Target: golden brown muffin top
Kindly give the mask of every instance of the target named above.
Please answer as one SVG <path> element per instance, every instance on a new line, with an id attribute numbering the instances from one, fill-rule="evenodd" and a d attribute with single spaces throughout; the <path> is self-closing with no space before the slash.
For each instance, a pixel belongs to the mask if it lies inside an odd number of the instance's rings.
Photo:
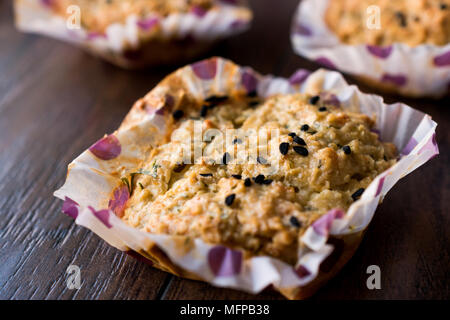
<path id="1" fill-rule="evenodd" d="M 329 98 L 300 94 L 277 95 L 263 100 L 256 97 L 243 95 L 211 97 L 204 102 L 187 95 L 168 115 L 168 139 L 151 149 L 133 173 L 124 178 L 130 184 L 131 196 L 121 217 L 128 225 L 148 232 L 200 238 L 208 243 L 221 244 L 241 249 L 252 255 L 269 255 L 290 263 L 295 263 L 300 236 L 318 218 L 333 209 L 347 210 L 376 176 L 395 163 L 396 148 L 393 144 L 381 142 L 372 130 L 374 120 L 363 114 L 344 111 Z"/>

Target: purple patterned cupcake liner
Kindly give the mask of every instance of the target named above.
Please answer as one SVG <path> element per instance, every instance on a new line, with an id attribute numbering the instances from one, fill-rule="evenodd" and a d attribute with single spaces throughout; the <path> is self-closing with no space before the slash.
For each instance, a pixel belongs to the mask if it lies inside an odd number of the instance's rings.
<path id="1" fill-rule="evenodd" d="M 400 94 L 417 97 L 422 96 L 440 97 L 449 93 L 448 88 L 450 81 L 450 44 L 442 46 L 428 45 L 421 45 L 413 48 L 403 43 L 397 43 L 384 47 L 361 44 L 362 45 L 350 45 L 341 43 L 337 37 L 327 26 L 324 17 L 330 0 L 303 0 L 299 5 L 292 23 L 291 38 L 295 53 L 322 64 L 325 68 L 339 70 L 359 77 L 381 87 L 386 87 Z"/>
<path id="2" fill-rule="evenodd" d="M 55 192 L 55 196 L 64 200 L 63 212 L 74 219 L 77 223 L 90 229 L 116 248 L 129 253 L 143 252 L 152 257 L 151 248 L 156 245 L 177 267 L 216 286 L 229 287 L 257 293 L 270 285 L 290 298 L 297 297 L 290 292 L 303 288 L 313 282 L 318 277 L 320 264 L 333 252 L 333 246 L 327 242 L 331 236 L 346 237 L 365 230 L 372 218 L 379 202 L 398 180 L 436 155 L 438 150 L 435 138 L 436 123 L 428 116 L 403 104 L 386 105 L 380 97 L 361 93 L 355 86 L 349 86 L 338 72 L 321 70 L 311 73 L 299 70 L 289 79 L 261 75 L 250 68 L 238 66 L 227 60 L 216 57 L 189 65 L 177 71 L 168 77 L 175 77 L 178 83 L 183 83 L 193 96 L 204 99 L 214 94 L 226 95 L 237 89 L 263 97 L 279 94 L 297 92 L 312 94 L 319 88 L 321 96 L 344 109 L 358 107 L 361 112 L 377 118 L 377 130 L 384 141 L 393 141 L 401 152 L 399 160 L 395 165 L 375 178 L 359 199 L 353 203 L 346 212 L 336 208 L 331 210 L 313 223 L 302 236 L 297 264 L 293 266 L 269 256 L 248 257 L 237 248 L 208 244 L 199 239 L 189 239 L 189 246 L 180 250 L 180 245 L 186 242 L 184 237 L 148 233 L 132 228 L 120 219 L 125 205 L 129 197 L 128 188 L 116 175 L 116 169 L 119 165 L 123 170 L 133 170 L 132 159 L 139 159 L 139 146 L 147 148 L 148 142 L 159 137 L 156 133 L 164 131 L 165 122 L 160 120 L 171 112 L 157 112 L 169 108 L 177 103 L 175 96 L 158 86 L 148 94 L 150 103 L 154 102 L 150 113 L 148 108 L 133 108 L 127 117 L 131 122 L 124 123 L 116 132 L 101 139 L 72 162 L 66 182 L 61 189 Z M 138 125 L 142 130 L 133 130 Z"/>
<path id="3" fill-rule="evenodd" d="M 170 46 L 162 47 L 162 43 L 172 42 L 174 46 L 190 46 L 190 51 L 200 53 L 218 40 L 241 33 L 249 28 L 252 18 L 252 13 L 247 4 L 246 0 L 234 1 L 214 0 L 214 5 L 209 11 L 199 7 L 194 7 L 190 12 L 169 14 L 168 16 L 161 16 L 155 13 L 149 13 L 144 19 L 130 14 L 124 23 L 114 23 L 108 26 L 104 33 L 92 32 L 81 27 L 75 28 L 68 28 L 66 19 L 53 13 L 51 0 L 14 0 L 16 25 L 20 31 L 38 33 L 73 43 L 82 47 L 93 53 L 121 66 L 128 67 L 135 67 L 144 66 L 156 52 L 163 50 L 176 50 Z M 170 41 L 161 41 L 157 39 L 166 39 Z M 165 57 L 160 60 L 169 59 Z"/>

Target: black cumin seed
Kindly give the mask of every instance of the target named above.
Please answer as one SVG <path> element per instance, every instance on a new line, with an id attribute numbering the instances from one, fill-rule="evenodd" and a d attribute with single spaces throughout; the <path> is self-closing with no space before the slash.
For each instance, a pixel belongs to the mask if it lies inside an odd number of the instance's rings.
<path id="1" fill-rule="evenodd" d="M 346 145 L 347 146 L 343 146 L 342 148 L 345 154 L 349 155 L 350 153 L 351 155 L 351 149 L 350 147 Z"/>
<path id="2" fill-rule="evenodd" d="M 182 110 L 177 110 L 173 112 L 173 118 L 177 120 L 183 117 L 184 115 L 184 111 Z"/>
<path id="3" fill-rule="evenodd" d="M 265 179 L 265 176 L 261 174 L 257 176 L 258 177 L 253 178 L 254 182 L 258 184 L 262 184 Z"/>
<path id="4" fill-rule="evenodd" d="M 328 111 L 327 110 L 327 108 L 325 107 L 321 107 L 317 110 L 320 112 Z"/>
<path id="5" fill-rule="evenodd" d="M 315 105 L 320 99 L 320 97 L 318 96 L 314 96 L 310 98 L 309 101 L 310 104 Z"/>
<path id="6" fill-rule="evenodd" d="M 297 136 L 296 135 L 296 133 L 294 132 L 290 132 L 288 135 L 288 136 L 293 137 Z"/>
<path id="7" fill-rule="evenodd" d="M 294 146 L 293 148 L 295 152 L 301 155 L 307 157 L 309 153 L 307 149 L 303 147 L 299 146 Z"/>
<path id="8" fill-rule="evenodd" d="M 359 199 L 365 190 L 364 188 L 361 188 L 359 189 L 351 195 L 352 199 L 355 201 Z"/>
<path id="9" fill-rule="evenodd" d="M 229 153 L 227 152 L 225 152 L 222 158 L 222 162 L 224 165 L 228 164 L 229 160 L 230 162 L 231 157 Z"/>
<path id="10" fill-rule="evenodd" d="M 405 27 L 407 26 L 407 22 L 406 17 L 402 12 L 396 12 L 396 14 L 395 15 L 398 20 L 399 23 L 401 27 Z"/>
<path id="11" fill-rule="evenodd" d="M 267 185 L 271 184 L 273 181 L 272 179 L 265 179 L 262 183 L 262 184 Z"/>
<path id="12" fill-rule="evenodd" d="M 247 104 L 251 107 L 253 107 L 258 105 L 261 103 L 258 101 L 252 101 Z"/>
<path id="13" fill-rule="evenodd" d="M 279 145 L 279 150 L 282 155 L 286 155 L 288 153 L 289 147 L 289 143 L 285 142 L 284 142 Z"/>
<path id="14" fill-rule="evenodd" d="M 205 177 L 210 177 L 214 175 L 211 173 L 201 173 L 200 176 Z"/>
<path id="15" fill-rule="evenodd" d="M 244 185 L 247 187 L 251 186 L 252 184 L 252 183 L 250 178 L 246 178 L 244 181 Z"/>
<path id="16" fill-rule="evenodd" d="M 238 138 L 236 138 L 231 142 L 234 144 L 241 144 L 242 142 L 242 140 Z"/>
<path id="17" fill-rule="evenodd" d="M 264 165 L 267 164 L 267 160 L 265 158 L 258 156 L 257 158 L 257 162 Z"/>
<path id="18" fill-rule="evenodd" d="M 301 126 L 301 131 L 304 131 L 305 132 L 309 130 L 309 125 L 305 124 Z"/>
<path id="19" fill-rule="evenodd" d="M 235 199 L 235 194 L 232 194 L 228 195 L 225 199 L 225 203 L 227 206 L 231 206 L 233 203 Z"/>
<path id="20" fill-rule="evenodd" d="M 257 95 L 257 91 L 255 90 L 253 90 L 247 93 L 248 98 L 249 97 L 256 97 Z"/>
<path id="21" fill-rule="evenodd" d="M 294 142 L 300 145 L 306 146 L 306 144 L 304 140 L 305 139 L 300 138 L 302 137 L 297 136 L 296 135 L 293 139 Z"/>
<path id="22" fill-rule="evenodd" d="M 296 186 L 294 186 L 294 192 L 298 193 L 299 192 L 299 188 Z"/>
<path id="23" fill-rule="evenodd" d="M 213 95 L 213 96 L 208 97 L 205 101 L 212 104 L 217 104 L 226 100 L 228 100 L 229 97 L 227 96 L 217 96 Z"/>
<path id="24" fill-rule="evenodd" d="M 233 174 L 232 177 L 236 179 L 240 179 L 239 180 L 243 177 L 241 175 L 237 174 Z"/>
<path id="25" fill-rule="evenodd" d="M 447 4 L 443 3 L 440 4 L 440 9 L 443 10 L 447 9 L 448 8 Z"/>
<path id="26" fill-rule="evenodd" d="M 289 220 L 292 226 L 297 227 L 295 228 L 299 228 L 301 227 L 301 223 L 300 222 L 295 216 L 291 216 Z"/>
<path id="27" fill-rule="evenodd" d="M 202 108 L 200 112 L 200 116 L 202 117 L 206 117 L 208 109 L 208 106 L 204 105 L 203 107 L 202 105 Z"/>

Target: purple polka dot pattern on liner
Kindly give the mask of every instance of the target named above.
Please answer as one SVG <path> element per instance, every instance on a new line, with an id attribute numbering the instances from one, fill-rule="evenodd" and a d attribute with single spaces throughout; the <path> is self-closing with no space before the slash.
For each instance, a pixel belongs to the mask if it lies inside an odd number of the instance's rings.
<path id="1" fill-rule="evenodd" d="M 92 145 L 89 149 L 97 158 L 104 160 L 110 160 L 115 158 L 119 156 L 121 152 L 121 146 L 119 140 L 113 135 L 108 135 Z"/>
<path id="2" fill-rule="evenodd" d="M 328 92 L 323 92 L 320 94 L 320 98 L 323 103 L 332 105 L 336 107 L 340 107 L 340 102 L 336 95 Z"/>
<path id="3" fill-rule="evenodd" d="M 139 20 L 137 23 L 138 27 L 143 30 L 147 31 L 152 29 L 154 27 L 159 23 L 159 19 L 154 17 L 152 18 L 151 18 L 143 20 Z"/>
<path id="4" fill-rule="evenodd" d="M 93 40 L 101 38 L 105 38 L 107 37 L 106 34 L 98 32 L 89 32 L 87 35 L 87 39 L 89 40 Z"/>
<path id="5" fill-rule="evenodd" d="M 163 105 L 158 109 L 154 106 L 146 103 L 145 106 L 145 111 L 149 114 L 151 115 L 155 113 L 158 115 L 163 115 L 167 112 L 165 111 L 171 112 L 173 108 L 175 105 L 175 101 L 174 97 L 170 94 L 165 94 L 164 99 Z"/>
<path id="6" fill-rule="evenodd" d="M 113 198 L 109 200 L 108 207 L 111 210 L 119 217 L 121 218 L 125 209 L 126 204 L 129 198 L 129 191 L 127 186 L 123 185 L 115 190 L 113 194 Z"/>
<path id="7" fill-rule="evenodd" d="M 49 7 L 53 5 L 53 0 L 40 0 L 41 4 L 45 6 L 49 6 Z"/>
<path id="8" fill-rule="evenodd" d="M 382 177 L 379 181 L 377 188 L 377 190 L 375 196 L 376 198 L 379 194 L 380 195 L 381 192 L 384 184 L 385 178 L 386 177 Z"/>
<path id="9" fill-rule="evenodd" d="M 416 139 L 413 137 L 411 137 L 411 138 L 407 144 L 403 149 L 401 153 L 403 155 L 407 155 L 415 148 L 418 143 Z"/>
<path id="10" fill-rule="evenodd" d="M 289 83 L 292 85 L 299 85 L 303 83 L 309 76 L 311 73 L 311 72 L 305 69 L 298 69 L 289 79 Z"/>
<path id="11" fill-rule="evenodd" d="M 337 69 L 333 62 L 329 59 L 325 57 L 322 57 L 318 58 L 314 61 L 316 62 L 327 68 L 332 69 Z"/>
<path id="12" fill-rule="evenodd" d="M 224 246 L 214 246 L 208 253 L 208 262 L 211 269 L 215 276 L 233 276 L 239 274 L 241 270 L 242 266 L 242 252 L 230 249 Z"/>
<path id="13" fill-rule="evenodd" d="M 440 67 L 445 67 L 450 66 L 450 51 L 447 52 L 436 57 L 435 57 L 433 61 L 435 66 Z"/>
<path id="14" fill-rule="evenodd" d="M 203 8 L 199 6 L 193 6 L 191 10 L 192 13 L 198 17 L 204 17 L 206 15 L 207 11 Z"/>
<path id="15" fill-rule="evenodd" d="M 328 235 L 332 225 L 332 222 L 336 219 L 342 218 L 344 216 L 344 212 L 342 210 L 338 209 L 332 209 L 313 223 L 312 226 L 315 232 L 320 235 L 324 236 Z"/>
<path id="16" fill-rule="evenodd" d="M 90 209 L 94 216 L 95 216 L 108 228 L 112 228 L 112 226 L 109 221 L 109 210 L 107 209 L 100 210 L 98 211 L 93 208 L 94 207 L 89 206 L 88 208 Z"/>
<path id="17" fill-rule="evenodd" d="M 246 88 L 247 92 L 252 92 L 256 90 L 257 88 L 258 81 L 256 77 L 253 75 L 251 71 L 246 70 L 246 71 L 243 72 L 241 78 L 242 85 Z"/>
<path id="18" fill-rule="evenodd" d="M 300 265 L 295 269 L 295 273 L 299 276 L 298 277 L 302 279 L 303 278 L 307 277 L 307 276 L 311 275 L 311 273 L 305 266 L 301 265 Z"/>
<path id="19" fill-rule="evenodd" d="M 68 197 L 65 197 L 62 208 L 62 212 L 71 217 L 74 219 L 76 219 L 78 215 L 78 203 Z"/>
<path id="20" fill-rule="evenodd" d="M 312 35 L 312 31 L 306 26 L 302 24 L 296 24 L 294 28 L 294 33 L 303 36 L 310 36 Z"/>
<path id="21" fill-rule="evenodd" d="M 381 82 L 385 82 L 393 84 L 400 87 L 406 85 L 408 81 L 406 77 L 407 76 L 401 75 L 387 74 L 387 73 L 383 75 L 381 79 Z"/>
<path id="22" fill-rule="evenodd" d="M 213 79 L 216 75 L 217 69 L 217 60 L 215 58 L 211 59 L 205 60 L 192 64 L 191 67 L 197 77 L 203 80 L 209 80 Z"/>
<path id="23" fill-rule="evenodd" d="M 377 57 L 379 58 L 386 59 L 391 55 L 393 48 L 392 46 L 384 47 L 377 46 L 367 45 L 367 49 L 372 55 Z"/>
<path id="24" fill-rule="evenodd" d="M 419 154 L 420 154 L 426 151 L 429 151 L 436 155 L 439 154 L 439 149 L 436 140 L 435 134 L 432 135 L 432 136 L 427 142 L 420 150 L 418 153 Z"/>

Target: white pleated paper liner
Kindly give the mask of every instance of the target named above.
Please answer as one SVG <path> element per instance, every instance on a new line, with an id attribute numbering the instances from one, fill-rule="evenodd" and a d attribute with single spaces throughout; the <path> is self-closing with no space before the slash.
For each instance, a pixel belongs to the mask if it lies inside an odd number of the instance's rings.
<path id="1" fill-rule="evenodd" d="M 139 59 L 144 59 L 144 55 L 135 54 L 131 56 L 130 52 L 137 52 L 153 39 L 172 41 L 178 40 L 185 41 L 187 47 L 186 52 L 191 47 L 204 45 L 243 32 L 249 28 L 252 18 L 252 14 L 245 0 L 215 0 L 214 7 L 207 11 L 199 7 L 195 7 L 188 13 L 173 13 L 163 17 L 151 12 L 144 20 L 132 14 L 127 18 L 125 23 L 114 23 L 107 27 L 105 33 L 92 32 L 81 27 L 80 29 L 69 28 L 66 19 L 54 13 L 51 6 L 52 0 L 14 0 L 16 21 L 17 28 L 22 31 L 42 34 L 78 45 L 106 58 L 118 56 L 122 59 L 128 59 L 130 64 L 139 65 L 139 61 L 133 61 Z M 162 48 L 146 48 L 149 55 Z M 107 60 L 114 62 L 115 58 L 111 58 Z"/>
<path id="2" fill-rule="evenodd" d="M 63 211 L 76 220 L 76 223 L 88 228 L 97 234 L 111 245 L 123 251 L 147 252 L 155 243 L 175 265 L 216 286 L 229 287 L 256 293 L 271 285 L 277 289 L 305 286 L 316 278 L 321 262 L 333 251 L 333 246 L 326 243 L 329 235 L 348 235 L 364 230 L 370 222 L 379 202 L 398 180 L 426 162 L 438 153 L 435 137 L 436 123 L 427 115 L 400 103 L 386 105 L 380 97 L 361 93 L 355 86 L 349 86 L 338 72 L 319 70 L 313 73 L 302 70 L 297 71 L 290 79 L 286 79 L 260 75 L 250 68 L 242 67 L 222 58 L 211 58 L 180 69 L 170 76 L 172 82 L 165 80 L 149 93 L 153 100 L 161 103 L 151 111 L 134 107 L 119 130 L 102 138 L 85 151 L 70 164 L 67 180 L 61 189 L 55 192 L 55 196 L 64 200 Z M 196 98 L 204 99 L 212 95 L 227 95 L 236 90 L 255 91 L 260 98 L 278 94 L 301 92 L 312 94 L 320 94 L 322 98 L 346 110 L 358 111 L 377 118 L 376 129 L 383 141 L 393 141 L 401 153 L 397 163 L 374 179 L 360 199 L 354 202 L 346 212 L 334 208 L 313 223 L 302 236 L 297 264 L 293 266 L 269 256 L 257 256 L 247 259 L 240 250 L 206 243 L 199 239 L 192 240 L 187 248 L 183 246 L 183 237 L 148 233 L 130 227 L 113 213 L 124 207 L 129 197 L 129 189 L 113 174 L 119 166 L 131 171 L 135 169 L 133 163 L 142 157 L 139 146 L 156 139 L 165 131 L 163 117 L 170 116 L 170 112 L 163 112 L 167 105 L 173 105 L 176 96 L 170 94 L 167 83 L 177 83 L 188 89 Z"/>
<path id="3" fill-rule="evenodd" d="M 450 44 L 439 46 L 427 44 L 411 47 L 402 43 L 395 43 L 391 46 L 383 47 L 372 46 L 363 44 L 359 45 L 351 45 L 342 43 L 328 27 L 325 21 L 325 14 L 330 0 L 302 0 L 298 7 L 292 24 L 291 39 L 295 52 L 302 56 L 320 63 L 328 68 L 335 69 L 360 77 L 382 87 L 387 86 L 398 93 L 409 96 L 426 96 L 439 97 L 450 93 Z"/>

